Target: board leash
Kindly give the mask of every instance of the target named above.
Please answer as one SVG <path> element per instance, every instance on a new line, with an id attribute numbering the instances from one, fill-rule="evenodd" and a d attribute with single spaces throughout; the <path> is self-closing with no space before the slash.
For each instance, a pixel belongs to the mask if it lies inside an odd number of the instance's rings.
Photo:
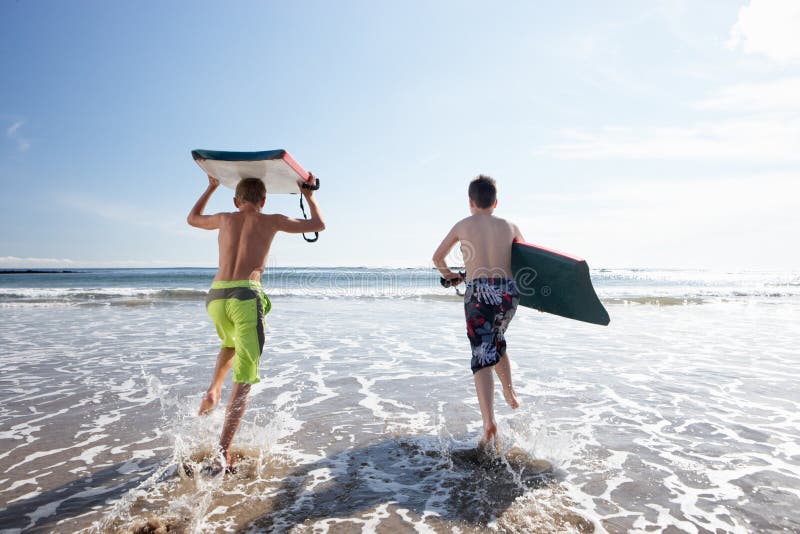
<path id="1" fill-rule="evenodd" d="M 315 178 L 316 181 L 314 185 L 311 185 L 305 182 L 300 185 L 304 189 L 314 190 L 314 191 L 318 190 L 320 186 L 320 182 L 318 178 Z M 315 237 L 313 239 L 306 237 L 305 233 L 302 234 L 303 239 L 307 242 L 312 243 L 317 241 L 319 237 L 319 232 L 314 232 Z M 300 205 L 301 211 L 305 220 L 308 220 L 304 207 L 303 197 L 304 196 L 301 192 L 300 197 Z"/>

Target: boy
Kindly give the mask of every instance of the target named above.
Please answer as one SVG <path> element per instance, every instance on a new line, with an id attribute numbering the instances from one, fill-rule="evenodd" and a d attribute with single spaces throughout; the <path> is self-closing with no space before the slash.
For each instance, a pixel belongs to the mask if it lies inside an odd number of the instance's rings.
<path id="1" fill-rule="evenodd" d="M 468 191 L 471 216 L 456 223 L 433 254 L 433 262 L 445 278 L 455 284 L 462 282 L 461 275 L 450 270 L 445 259 L 455 244 L 460 241 L 466 273 L 466 287 L 464 302 L 467 332 L 472 348 L 471 366 L 483 421 L 483 434 L 479 447 L 488 446 L 496 437 L 497 431 L 493 406 L 494 384 L 492 369 L 496 372 L 502 385 L 504 398 L 513 410 L 520 406 L 512 385 L 510 364 L 504 334 L 519 302 L 519 293 L 511 273 L 511 247 L 514 240 L 525 241 L 515 224 L 494 216 L 493 212 L 497 205 L 496 180 L 481 174 L 470 183 Z"/>
<path id="2" fill-rule="evenodd" d="M 310 207 L 311 218 L 307 220 L 294 219 L 278 214 L 262 214 L 261 210 L 265 204 L 266 190 L 263 182 L 256 178 L 243 179 L 238 183 L 233 201 L 238 211 L 204 215 L 203 212 L 210 197 L 219 185 L 219 181 L 209 175 L 209 186 L 196 203 L 187 217 L 187 222 L 194 227 L 210 230 L 219 230 L 219 267 L 206 300 L 207 309 L 222 342 L 211 384 L 201 402 L 199 415 L 209 414 L 219 403 L 222 385 L 229 370 L 233 367 L 233 387 L 219 444 L 220 453 L 224 456 L 227 472 L 233 467 L 230 447 L 244 413 L 251 385 L 258 382 L 258 365 L 264 342 L 263 319 L 271 306 L 261 287 L 261 278 L 273 238 L 278 231 L 293 233 L 306 233 L 322 231 L 326 228 L 311 190 L 300 188 Z M 217 462 L 209 470 L 216 475 L 224 467 Z"/>

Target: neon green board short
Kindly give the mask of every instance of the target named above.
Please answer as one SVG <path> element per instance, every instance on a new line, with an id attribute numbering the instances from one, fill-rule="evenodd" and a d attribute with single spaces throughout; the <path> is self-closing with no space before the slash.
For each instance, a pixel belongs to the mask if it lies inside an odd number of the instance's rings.
<path id="1" fill-rule="evenodd" d="M 263 292 L 260 282 L 251 280 L 240 280 L 236 281 L 214 281 L 206 298 L 207 311 L 214 324 L 223 348 L 235 348 L 235 355 L 233 365 L 233 382 L 253 384 L 259 382 L 258 366 L 264 343 L 264 318 L 271 308 L 271 303 L 267 295 Z"/>

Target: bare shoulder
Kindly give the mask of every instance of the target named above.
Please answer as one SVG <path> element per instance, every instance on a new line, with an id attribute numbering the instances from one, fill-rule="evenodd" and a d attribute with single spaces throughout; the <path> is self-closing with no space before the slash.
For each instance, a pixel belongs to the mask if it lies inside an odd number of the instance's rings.
<path id="1" fill-rule="evenodd" d="M 510 221 L 506 221 L 512 233 L 514 240 L 519 241 L 525 241 L 525 240 L 517 224 Z"/>
<path id="2" fill-rule="evenodd" d="M 454 226 L 453 227 L 454 229 L 458 228 L 462 228 L 467 225 L 469 225 L 472 220 L 474 219 L 474 215 L 470 215 L 456 222 Z"/>
<path id="3" fill-rule="evenodd" d="M 460 238 L 464 237 L 470 233 L 471 229 L 474 225 L 474 216 L 468 216 L 456 222 L 453 226 L 451 230 L 451 234 L 454 234 Z"/>
<path id="4" fill-rule="evenodd" d="M 290 228 L 293 223 L 298 221 L 297 220 L 283 214 L 278 213 L 260 214 L 260 220 L 262 228 L 269 231 L 285 231 Z"/>
<path id="5" fill-rule="evenodd" d="M 518 229 L 517 225 L 511 221 L 500 217 L 494 216 L 493 216 L 497 223 L 502 225 L 506 225 L 513 230 L 514 230 Z"/>
<path id="6" fill-rule="evenodd" d="M 269 213 L 265 214 L 260 214 L 260 220 L 263 224 L 280 226 L 283 222 L 289 220 L 289 217 L 285 215 L 276 213 Z"/>

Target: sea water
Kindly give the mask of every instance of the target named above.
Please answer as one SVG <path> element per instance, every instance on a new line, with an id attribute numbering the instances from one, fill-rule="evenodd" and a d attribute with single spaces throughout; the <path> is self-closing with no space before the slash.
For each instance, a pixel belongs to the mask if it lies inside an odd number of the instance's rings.
<path id="1" fill-rule="evenodd" d="M 263 282 L 273 301 L 260 373 L 234 447 L 240 458 L 238 472 L 215 479 L 196 475 L 198 467 L 215 451 L 231 382 L 223 390 L 223 403 L 209 418 L 195 415 L 213 370 L 219 344 L 202 302 L 215 271 L 207 269 L 82 270 L 43 274 L 0 274 L 0 529 L 4 532 L 149 532 L 159 528 L 180 532 L 369 532 L 373 531 L 466 532 L 800 532 L 800 273 L 616 269 L 592 271 L 593 281 L 612 318 L 608 327 L 585 324 L 521 308 L 506 334 L 520 409 L 511 411 L 498 391 L 495 400 L 504 454 L 494 459 L 469 456 L 481 433 L 460 296 L 439 286 L 437 273 L 429 269 L 267 269 Z M 536 460 L 545 460 L 554 467 L 542 474 Z"/>

